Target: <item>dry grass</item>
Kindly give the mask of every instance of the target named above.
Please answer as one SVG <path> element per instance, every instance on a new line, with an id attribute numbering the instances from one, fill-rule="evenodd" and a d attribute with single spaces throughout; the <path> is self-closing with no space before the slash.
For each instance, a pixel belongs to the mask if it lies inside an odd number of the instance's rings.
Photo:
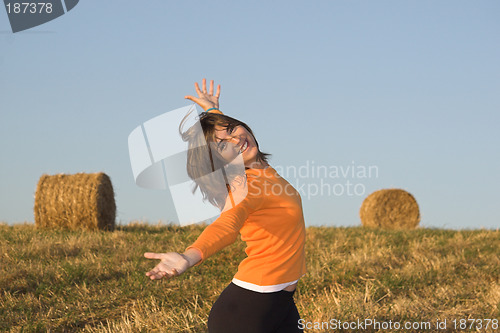
<path id="1" fill-rule="evenodd" d="M 82 173 L 72 175 L 60 174 L 51 176 L 49 175 L 42 175 L 39 180 L 36 191 L 34 209 L 35 225 L 40 228 L 84 229 L 91 230 L 101 229 L 102 230 L 113 230 L 115 225 L 115 220 L 116 208 L 113 189 L 110 178 L 105 173 L 94 173 L 92 174 Z"/>
<path id="2" fill-rule="evenodd" d="M 146 251 L 181 251 L 201 233 L 202 227 L 147 226 L 139 224 L 117 227 L 115 232 L 50 231 L 37 229 L 32 225 L 9 226 L 0 224 L 0 329 L 12 332 L 56 332 L 65 331 L 104 332 L 206 332 L 206 323 L 211 306 L 225 286 L 229 283 L 244 255 L 244 243 L 239 241 L 177 279 L 157 282 L 150 281 L 144 274 L 155 264 L 141 256 Z M 486 230 L 461 231 L 421 229 L 407 231 L 373 230 L 361 228 L 308 227 L 307 232 L 307 258 L 308 274 L 301 280 L 295 298 L 301 317 L 307 322 L 320 324 L 331 320 L 352 321 L 370 318 L 383 322 L 429 322 L 435 325 L 436 320 L 447 320 L 448 329 L 437 332 L 453 332 L 453 319 L 500 319 L 500 231 Z M 371 327 L 365 327 L 365 332 L 379 331 Z M 328 332 L 325 328 L 305 332 Z"/>

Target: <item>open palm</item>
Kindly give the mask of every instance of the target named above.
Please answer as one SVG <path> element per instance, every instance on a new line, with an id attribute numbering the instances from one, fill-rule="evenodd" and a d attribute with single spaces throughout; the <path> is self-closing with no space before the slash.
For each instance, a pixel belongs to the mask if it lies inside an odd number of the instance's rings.
<path id="1" fill-rule="evenodd" d="M 210 87 L 208 93 L 207 90 L 206 83 L 206 79 L 202 79 L 202 88 L 201 90 L 197 82 L 195 83 L 195 87 L 198 97 L 191 96 L 189 95 L 184 97 L 196 103 L 202 107 L 205 111 L 211 108 L 219 108 L 220 85 L 217 86 L 217 90 L 214 96 L 214 82 L 212 79 L 210 82 Z"/>
<path id="2" fill-rule="evenodd" d="M 154 253 L 148 252 L 143 255 L 149 259 L 157 259 L 162 260 L 152 270 L 146 273 L 146 276 L 148 276 L 153 280 L 160 279 L 164 277 L 169 278 L 180 275 L 187 270 L 190 266 L 188 260 L 184 256 L 180 254 L 175 252 L 163 253 Z"/>

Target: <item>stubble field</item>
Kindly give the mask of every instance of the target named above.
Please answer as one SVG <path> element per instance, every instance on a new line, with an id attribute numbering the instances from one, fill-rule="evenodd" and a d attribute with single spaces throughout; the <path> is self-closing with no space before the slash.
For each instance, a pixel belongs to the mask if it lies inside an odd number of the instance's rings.
<path id="1" fill-rule="evenodd" d="M 171 280 L 151 281 L 144 274 L 156 264 L 142 256 L 144 252 L 182 251 L 195 240 L 202 230 L 202 226 L 182 227 L 135 223 L 117 227 L 114 232 L 92 232 L 40 230 L 29 224 L 10 226 L 0 223 L 0 331 L 16 332 L 206 332 L 206 323 L 211 306 L 236 272 L 238 264 L 245 256 L 243 242 L 239 241 L 177 278 Z M 367 332 L 409 331 L 414 332 L 497 331 L 500 319 L 500 230 L 466 230 L 460 231 L 422 228 L 410 231 L 396 231 L 369 229 L 358 227 L 308 227 L 306 248 L 308 274 L 300 280 L 295 299 L 306 332 L 362 331 Z"/>

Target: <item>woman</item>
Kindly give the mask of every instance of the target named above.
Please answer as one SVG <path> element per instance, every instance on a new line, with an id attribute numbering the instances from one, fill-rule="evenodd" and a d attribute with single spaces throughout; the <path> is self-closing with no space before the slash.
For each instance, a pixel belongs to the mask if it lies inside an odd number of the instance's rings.
<path id="1" fill-rule="evenodd" d="M 208 93 L 204 78 L 201 89 L 194 83 L 198 97 L 190 96 L 185 97 L 201 106 L 205 111 L 200 117 L 204 138 L 209 144 L 211 170 L 201 170 L 194 153 L 188 159 L 188 172 L 200 188 L 205 198 L 222 210 L 220 217 L 207 227 L 195 242 L 182 253 L 145 253 L 145 258 L 162 260 L 159 264 L 146 274 L 152 279 L 170 278 L 182 274 L 189 268 L 200 263 L 237 239 L 238 233 L 247 244 L 246 251 L 247 257 L 241 263 L 231 283 L 226 287 L 212 307 L 208 321 L 209 333 L 278 332 L 282 333 L 303 332 L 298 327 L 299 315 L 293 299 L 298 280 L 306 273 L 304 245 L 305 241 L 305 229 L 300 194 L 267 163 L 267 155 L 261 152 L 250 128 L 245 124 L 233 118 L 223 115 L 219 109 L 220 84 L 214 96 L 214 83 L 212 79 Z M 235 202 L 233 196 L 238 177 L 227 176 L 224 186 L 228 189 L 225 196 L 220 195 L 223 191 L 210 189 L 206 182 L 196 182 L 197 178 L 219 169 L 233 160 L 241 154 L 244 165 L 246 195 Z M 184 134 L 192 140 L 194 136 L 188 131 Z"/>

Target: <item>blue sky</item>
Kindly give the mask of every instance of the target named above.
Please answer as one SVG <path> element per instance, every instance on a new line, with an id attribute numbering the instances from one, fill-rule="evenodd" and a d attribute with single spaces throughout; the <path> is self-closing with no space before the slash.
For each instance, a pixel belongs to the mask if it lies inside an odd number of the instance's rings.
<path id="1" fill-rule="evenodd" d="M 272 154 L 271 165 L 278 169 L 320 166 L 337 168 L 377 166 L 377 176 L 326 178 L 285 176 L 292 185 L 309 184 L 302 193 L 306 225 L 358 226 L 360 204 L 369 193 L 382 188 L 403 188 L 414 195 L 421 208 L 421 226 L 441 228 L 497 228 L 500 224 L 499 195 L 500 176 L 499 135 L 500 112 L 500 3 L 496 1 L 210 1 L 106 1 L 86 0 L 58 19 L 27 31 L 12 34 L 6 12 L 0 9 L 0 118 L 3 124 L 0 133 L 0 220 L 10 223 L 33 221 L 34 190 L 41 174 L 105 171 L 112 178 L 118 211 L 117 222 L 124 224 L 137 219 L 154 223 L 174 219 L 173 206 L 168 191 L 141 189 L 134 184 L 127 146 L 128 134 L 143 122 L 168 111 L 190 104 L 183 97 L 194 92 L 193 83 L 205 77 L 222 85 L 221 110 L 251 125 L 262 149 Z M 322 182 L 339 190 L 348 181 L 364 191 L 363 195 L 312 194 Z"/>

